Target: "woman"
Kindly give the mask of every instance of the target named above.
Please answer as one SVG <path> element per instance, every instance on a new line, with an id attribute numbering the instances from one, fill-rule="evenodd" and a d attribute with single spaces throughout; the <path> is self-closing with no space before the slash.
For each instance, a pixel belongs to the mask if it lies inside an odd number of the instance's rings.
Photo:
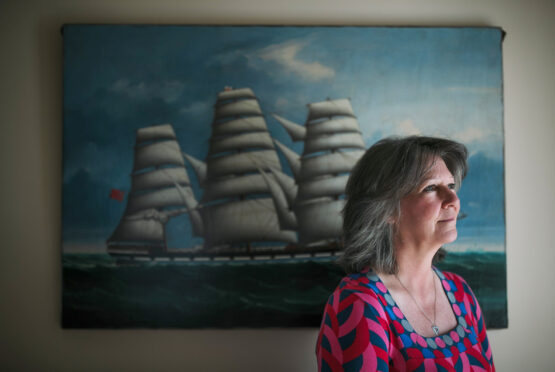
<path id="1" fill-rule="evenodd" d="M 446 139 L 414 136 L 403 138 L 389 138 L 379 141 L 368 150 L 354 168 L 346 187 L 347 201 L 343 212 L 344 218 L 343 227 L 345 250 L 339 261 L 348 274 L 341 282 L 326 305 L 316 348 L 319 371 L 452 371 L 495 371 L 481 310 L 469 286 L 461 277 L 435 268 L 431 263 L 445 255 L 442 245 L 454 241 L 457 236 L 456 222 L 461 205 L 456 193 L 467 171 L 467 151 L 464 145 Z"/>

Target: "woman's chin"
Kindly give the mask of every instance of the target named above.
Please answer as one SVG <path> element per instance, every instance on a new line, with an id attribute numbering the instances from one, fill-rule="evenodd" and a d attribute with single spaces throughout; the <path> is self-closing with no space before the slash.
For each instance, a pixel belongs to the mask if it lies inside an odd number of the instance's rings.
<path id="1" fill-rule="evenodd" d="M 442 244 L 448 244 L 453 242 L 457 239 L 458 233 L 456 229 L 455 229 L 446 234 L 444 243 Z"/>

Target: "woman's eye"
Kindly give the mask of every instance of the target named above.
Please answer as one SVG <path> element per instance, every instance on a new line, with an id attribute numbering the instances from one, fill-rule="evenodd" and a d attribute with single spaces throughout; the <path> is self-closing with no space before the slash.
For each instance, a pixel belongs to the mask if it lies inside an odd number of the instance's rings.
<path id="1" fill-rule="evenodd" d="M 454 183 L 452 183 L 448 185 L 448 188 L 452 190 L 456 190 L 456 184 Z"/>
<path id="2" fill-rule="evenodd" d="M 423 192 L 431 192 L 436 190 L 436 185 L 430 185 L 426 187 L 423 190 Z"/>

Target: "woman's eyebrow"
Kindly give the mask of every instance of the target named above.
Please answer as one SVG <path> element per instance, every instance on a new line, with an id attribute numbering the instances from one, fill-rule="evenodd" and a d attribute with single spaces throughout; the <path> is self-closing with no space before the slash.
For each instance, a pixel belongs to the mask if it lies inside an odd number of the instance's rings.
<path id="1" fill-rule="evenodd" d="M 421 183 L 422 184 L 433 181 L 443 181 L 443 179 L 441 178 L 437 178 L 431 177 L 429 178 L 424 178 Z M 450 176 L 449 181 L 455 182 L 455 178 Z"/>

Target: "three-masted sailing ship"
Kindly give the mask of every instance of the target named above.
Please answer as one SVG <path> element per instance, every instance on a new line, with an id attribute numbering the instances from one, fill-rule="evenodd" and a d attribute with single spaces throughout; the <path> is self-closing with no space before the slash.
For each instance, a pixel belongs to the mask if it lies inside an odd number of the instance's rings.
<path id="1" fill-rule="evenodd" d="M 308 105 L 309 111 L 305 125 L 300 125 L 277 115 L 272 115 L 289 133 L 293 141 L 304 141 L 304 148 L 301 156 L 271 137 L 257 97 L 250 88 L 224 90 L 219 93 L 215 104 L 208 152 L 204 161 L 182 152 L 170 124 L 138 129 L 131 189 L 125 212 L 118 226 L 108 241 L 108 253 L 118 257 L 148 256 L 153 257 L 255 257 L 266 255 L 271 258 L 281 254 L 294 255 L 321 252 L 336 252 L 340 247 L 340 243 L 345 185 L 351 169 L 363 153 L 364 144 L 356 117 L 348 99 L 328 100 Z M 168 249 L 165 238 L 165 225 L 169 219 L 183 213 L 188 213 L 195 236 L 203 237 L 203 247 L 199 249 Z M 193 192 L 184 159 L 194 171 L 203 195 L 197 199 Z M 285 156 L 293 177 L 283 171 L 276 148 Z"/>

